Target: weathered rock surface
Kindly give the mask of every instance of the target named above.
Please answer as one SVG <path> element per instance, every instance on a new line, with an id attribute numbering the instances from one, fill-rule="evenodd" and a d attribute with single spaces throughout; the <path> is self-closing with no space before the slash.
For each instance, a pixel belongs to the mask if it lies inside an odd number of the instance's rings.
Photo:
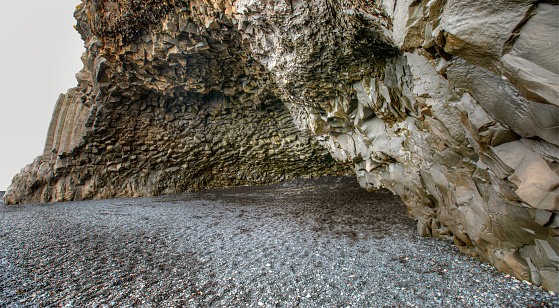
<path id="1" fill-rule="evenodd" d="M 499 270 L 559 292 L 559 27 L 558 1 L 480 0 L 289 1 L 213 0 L 181 1 L 145 1 L 85 1 L 77 10 L 78 29 L 85 40 L 84 70 L 77 75 L 79 86 L 59 99 L 43 155 L 17 175 L 5 197 L 6 203 L 32 202 L 151 195 L 211 187 L 270 182 L 302 176 L 343 173 L 347 164 L 353 165 L 361 185 L 370 191 L 384 186 L 400 196 L 418 222 L 419 234 L 453 240 L 462 251 L 492 264 Z M 341 165 L 336 166 L 318 143 L 325 147 Z"/>
<path id="2" fill-rule="evenodd" d="M 49 130 L 44 153 L 19 174 L 6 197 L 6 203 L 24 203 L 105 198 L 124 196 L 148 196 L 208 188 L 270 183 L 294 178 L 349 173 L 348 167 L 336 164 L 328 152 L 313 138 L 296 128 L 285 105 L 270 93 L 269 87 L 272 82 L 263 68 L 249 57 L 239 46 L 238 35 L 226 28 L 208 29 L 195 23 L 201 16 L 177 7 L 166 21 L 141 34 L 131 20 L 137 20 L 126 9 L 132 9 L 141 17 L 157 19 L 149 14 L 161 14 L 170 8 L 166 5 L 143 11 L 133 2 L 131 8 L 115 3 L 88 2 L 77 8 L 78 27 L 86 43 L 87 51 L 83 56 L 84 69 L 76 76 L 80 86 L 59 97 Z"/>

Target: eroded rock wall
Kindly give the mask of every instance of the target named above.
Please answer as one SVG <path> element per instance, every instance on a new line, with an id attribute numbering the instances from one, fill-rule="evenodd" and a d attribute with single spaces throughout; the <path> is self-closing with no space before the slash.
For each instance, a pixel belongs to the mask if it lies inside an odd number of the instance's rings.
<path id="1" fill-rule="evenodd" d="M 86 44 L 87 51 L 83 54 L 84 69 L 76 75 L 80 86 L 62 95 L 56 105 L 43 154 L 16 176 L 5 198 L 6 204 L 77 200 L 131 196 L 149 196 L 218 187 L 263 184 L 298 178 L 351 173 L 350 167 L 337 164 L 325 148 L 308 132 L 301 132 L 294 124 L 288 109 L 270 90 L 274 83 L 265 70 L 239 47 L 240 40 L 235 32 L 230 31 L 231 24 L 205 27 L 202 14 L 196 15 L 185 3 L 181 6 L 155 1 L 152 8 L 139 2 L 105 2 L 85 1 L 77 9 L 78 28 Z M 191 9 L 204 9 L 193 5 Z"/>
<path id="2" fill-rule="evenodd" d="M 8 203 L 167 193 L 188 189 L 268 182 L 306 175 L 344 172 L 344 165 L 353 165 L 361 185 L 368 190 L 387 187 L 404 199 L 409 213 L 417 219 L 419 234 L 453 240 L 462 251 L 494 265 L 500 270 L 559 292 L 559 255 L 559 66 L 559 9 L 556 1 L 521 1 L 395 0 L 373 1 L 317 0 L 153 1 L 84 1 L 77 11 L 78 29 L 86 42 L 85 70 L 78 74 L 79 86 L 60 101 L 50 130 L 45 154 L 17 175 L 5 198 Z M 336 167 L 318 144 L 322 144 L 341 165 Z M 313 139 L 295 130 L 291 117 L 302 131 L 314 133 Z"/>
<path id="3" fill-rule="evenodd" d="M 320 1 L 292 2 L 272 1 L 260 2 L 242 1 L 237 6 L 247 27 L 238 27 L 252 54 L 272 73 L 299 125 L 326 139 L 322 142 L 339 161 L 353 163 L 361 185 L 371 191 L 385 186 L 403 198 L 411 215 L 418 219 L 418 231 L 423 235 L 453 240 L 462 251 L 494 265 L 500 270 L 534 282 L 552 290 L 558 290 L 559 210 L 558 170 L 559 78 L 556 60 L 559 56 L 559 17 L 556 3 L 517 1 L 430 1 L 338 2 Z"/>

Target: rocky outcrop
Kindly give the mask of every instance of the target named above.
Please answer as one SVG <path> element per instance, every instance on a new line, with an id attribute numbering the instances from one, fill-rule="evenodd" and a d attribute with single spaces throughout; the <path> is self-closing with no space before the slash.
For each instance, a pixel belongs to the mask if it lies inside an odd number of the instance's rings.
<path id="1" fill-rule="evenodd" d="M 5 198 L 7 203 L 150 195 L 210 187 L 261 183 L 325 173 L 344 173 L 346 165 L 353 165 L 361 185 L 370 191 L 384 186 L 400 196 L 418 222 L 419 234 L 453 240 L 461 251 L 493 264 L 500 270 L 558 292 L 559 242 L 559 65 L 559 7 L 556 1 L 493 1 L 415 0 L 351 1 L 340 0 L 282 1 L 223 0 L 153 1 L 86 1 L 77 9 L 78 29 L 86 42 L 85 69 L 77 76 L 80 85 L 59 100 L 48 135 L 45 153 L 16 177 Z M 324 146 L 341 165 L 335 166 L 320 145 Z"/>
<path id="2" fill-rule="evenodd" d="M 238 35 L 228 29 L 200 27 L 202 15 L 187 11 L 182 7 L 152 1 L 153 8 L 138 2 L 87 2 L 77 8 L 78 29 L 86 43 L 87 52 L 83 56 L 84 69 L 77 75 L 79 86 L 59 98 L 54 111 L 43 154 L 16 177 L 5 199 L 7 204 L 76 200 L 130 196 L 149 196 L 218 187 L 262 184 L 303 177 L 315 177 L 330 174 L 348 174 L 352 169 L 335 162 L 325 148 L 314 138 L 296 128 L 286 106 L 271 93 L 273 82 L 266 71 L 241 48 Z M 159 23 L 166 15 L 167 21 Z"/>

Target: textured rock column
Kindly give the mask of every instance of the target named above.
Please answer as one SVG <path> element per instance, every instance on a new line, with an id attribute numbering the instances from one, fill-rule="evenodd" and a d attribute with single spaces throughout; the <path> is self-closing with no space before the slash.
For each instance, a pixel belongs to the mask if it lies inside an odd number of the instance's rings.
<path id="1" fill-rule="evenodd" d="M 337 164 L 326 150 L 310 135 L 296 128 L 285 105 L 270 92 L 274 84 L 262 67 L 241 49 L 237 33 L 229 31 L 230 23 L 226 17 L 211 20 L 213 11 L 227 8 L 203 2 L 194 4 L 187 10 L 186 3 L 172 5 L 163 1 L 152 1 L 152 7 L 140 2 L 112 2 L 100 3 L 87 1 L 76 9 L 77 27 L 86 43 L 87 52 L 83 56 L 84 68 L 77 76 L 79 85 L 60 98 L 56 105 L 43 154 L 16 176 L 5 197 L 6 204 L 77 200 L 132 196 L 149 196 L 218 187 L 263 184 L 303 177 L 348 174 L 349 167 Z"/>

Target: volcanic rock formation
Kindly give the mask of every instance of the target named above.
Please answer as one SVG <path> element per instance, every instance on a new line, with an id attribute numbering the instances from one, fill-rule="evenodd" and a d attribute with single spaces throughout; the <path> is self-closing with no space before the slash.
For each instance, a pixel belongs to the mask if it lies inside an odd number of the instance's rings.
<path id="1" fill-rule="evenodd" d="M 77 28 L 86 43 L 83 69 L 77 76 L 79 85 L 58 100 L 43 155 L 16 175 L 5 197 L 5 204 L 165 194 L 211 187 L 266 183 L 298 177 L 346 173 L 348 164 L 354 167 L 361 186 L 369 190 L 387 187 L 402 198 L 410 214 L 418 220 L 419 234 L 453 240 L 461 251 L 493 264 L 498 269 L 559 292 L 559 7 L 557 1 L 497 0 L 311 0 L 307 1 L 289 0 L 190 0 L 86 0 L 76 9 Z M 336 165 L 325 149 L 341 164 Z"/>

